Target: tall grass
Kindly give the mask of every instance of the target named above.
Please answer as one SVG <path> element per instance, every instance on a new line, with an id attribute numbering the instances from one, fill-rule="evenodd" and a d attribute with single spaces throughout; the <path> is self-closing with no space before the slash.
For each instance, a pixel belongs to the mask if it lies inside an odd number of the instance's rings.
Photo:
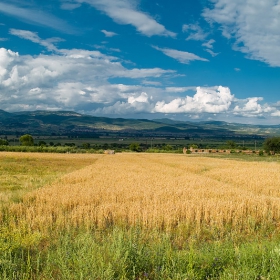
<path id="1" fill-rule="evenodd" d="M 0 271 L 1 279 L 105 279 L 159 279 L 225 279 L 275 279 L 280 279 L 280 253 L 279 240 L 267 241 L 253 241 L 237 245 L 232 242 L 195 243 L 185 241 L 184 246 L 179 248 L 174 245 L 174 239 L 167 233 L 155 230 L 147 232 L 136 227 L 127 230 L 116 228 L 104 231 L 67 230 L 57 233 L 50 240 L 26 244 L 7 250 L 0 249 Z"/>

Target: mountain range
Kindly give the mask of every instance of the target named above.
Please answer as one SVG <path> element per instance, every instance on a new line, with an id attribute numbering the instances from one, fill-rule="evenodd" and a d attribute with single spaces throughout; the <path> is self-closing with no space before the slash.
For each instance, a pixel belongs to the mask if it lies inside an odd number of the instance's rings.
<path id="1" fill-rule="evenodd" d="M 85 115 L 70 111 L 26 111 L 10 113 L 0 109 L 0 135 L 8 135 L 28 133 L 34 135 L 77 135 L 93 137 L 106 134 L 114 134 L 120 136 L 124 135 L 133 136 L 145 136 L 150 137 L 155 136 L 194 137 L 210 137 L 214 138 L 235 137 L 259 137 L 264 138 L 270 136 L 280 135 L 280 125 L 255 125 L 231 123 L 216 121 L 193 122 L 191 121 L 177 121 L 169 119 L 156 119 L 152 120 L 144 119 L 134 119 L 114 118 L 100 117 Z"/>

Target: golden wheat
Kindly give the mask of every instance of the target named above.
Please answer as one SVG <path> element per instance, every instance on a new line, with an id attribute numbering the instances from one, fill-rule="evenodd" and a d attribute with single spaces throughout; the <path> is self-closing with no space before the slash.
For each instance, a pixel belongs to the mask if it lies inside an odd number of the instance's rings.
<path id="1" fill-rule="evenodd" d="M 57 178 L 62 176 L 64 174 L 69 173 L 80 168 L 84 167 L 93 163 L 96 157 L 93 155 L 80 155 L 76 154 L 72 155 L 66 154 L 53 154 L 31 153 L 22 153 L 0 152 L 0 206 L 5 205 L 12 201 L 20 200 L 25 193 L 52 182 Z"/>
<path id="2" fill-rule="evenodd" d="M 59 181 L 53 184 L 32 192 L 25 196 L 23 203 L 11 205 L 10 211 L 14 216 L 34 229 L 45 230 L 59 228 L 84 226 L 89 228 L 94 227 L 102 228 L 114 225 L 140 225 L 147 228 L 159 228 L 170 229 L 185 224 L 199 231 L 201 227 L 209 226 L 223 231 L 229 226 L 237 231 L 253 232 L 256 228 L 266 225 L 275 225 L 280 222 L 280 167 L 279 163 L 255 162 L 245 162 L 214 158 L 192 157 L 184 155 L 164 154 L 117 154 L 113 156 L 103 155 L 95 155 L 96 161 L 91 165 L 62 177 Z"/>

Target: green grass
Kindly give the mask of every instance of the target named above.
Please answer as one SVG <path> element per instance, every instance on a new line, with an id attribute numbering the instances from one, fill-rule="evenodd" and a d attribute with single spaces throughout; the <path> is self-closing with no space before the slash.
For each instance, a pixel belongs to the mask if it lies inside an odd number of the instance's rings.
<path id="1" fill-rule="evenodd" d="M 0 271 L 1 279 L 102 279 L 184 279 L 264 279 L 280 279 L 280 238 L 272 240 L 258 240 L 251 237 L 251 241 L 238 244 L 228 241 L 205 242 L 201 243 L 194 240 L 185 240 L 184 246 L 177 248 L 174 236 L 158 231 L 147 231 L 136 228 L 125 229 L 113 228 L 105 232 L 80 230 L 68 230 L 59 234 L 53 239 L 43 239 L 38 244 L 38 238 L 33 237 L 34 244 L 23 245 L 0 251 Z"/>
<path id="2" fill-rule="evenodd" d="M 194 154 L 190 155 L 193 156 L 200 157 L 198 156 L 205 157 L 210 157 L 226 159 L 239 160 L 243 161 L 262 162 L 280 162 L 280 156 L 278 155 L 266 155 L 260 156 L 256 154 L 248 155 L 240 153 L 224 154 L 216 154 L 212 153 L 214 154 Z"/>

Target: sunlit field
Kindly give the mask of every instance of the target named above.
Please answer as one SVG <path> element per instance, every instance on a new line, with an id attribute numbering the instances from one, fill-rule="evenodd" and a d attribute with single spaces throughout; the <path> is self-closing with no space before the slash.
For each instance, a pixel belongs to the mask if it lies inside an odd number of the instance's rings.
<path id="1" fill-rule="evenodd" d="M 52 182 L 57 178 L 63 175 L 91 164 L 97 159 L 90 155 L 72 155 L 69 158 L 69 155 L 51 154 L 43 154 L 39 153 L 35 154 L 31 153 L 27 154 L 23 153 L 12 153 L 2 152 L 0 155 L 0 205 L 4 203 L 16 200 L 20 200 L 25 193 Z"/>
<path id="2" fill-rule="evenodd" d="M 0 241 L 0 270 L 3 279 L 264 279 L 280 279 L 280 164 L 275 162 L 256 161 L 252 162 L 226 158 L 203 157 L 175 154 L 160 154 L 128 153 L 111 155 L 31 154 L 1 153 L 0 196 L 2 202 Z"/>
<path id="3" fill-rule="evenodd" d="M 220 232 L 224 232 L 230 225 L 238 232 L 251 232 L 258 228 L 269 226 L 280 219 L 280 165 L 276 163 L 237 162 L 206 158 L 191 158 L 181 155 L 118 154 L 114 156 L 102 156 L 94 163 L 83 169 L 64 176 L 56 183 L 25 196 L 22 204 L 13 205 L 12 210 L 15 215 L 24 215 L 26 221 L 35 229 L 46 230 L 50 227 L 59 229 L 69 225 L 78 227 L 83 226 L 87 228 L 105 228 L 109 225 L 137 226 L 170 230 L 181 225 L 187 225 L 199 232 L 202 225 L 218 228 Z"/>

